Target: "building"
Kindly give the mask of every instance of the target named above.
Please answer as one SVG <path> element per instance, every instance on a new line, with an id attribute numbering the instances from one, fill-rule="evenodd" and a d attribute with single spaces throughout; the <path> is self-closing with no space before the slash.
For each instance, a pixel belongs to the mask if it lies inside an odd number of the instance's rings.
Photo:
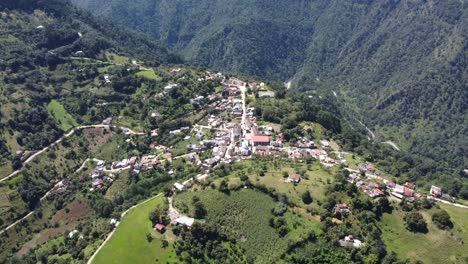
<path id="1" fill-rule="evenodd" d="M 404 185 L 404 187 L 408 188 L 412 190 L 415 190 L 415 186 L 416 187 L 414 183 L 406 182 Z"/>
<path id="2" fill-rule="evenodd" d="M 184 225 L 190 227 L 192 226 L 195 220 L 196 219 L 192 218 L 186 216 L 182 216 L 177 218 L 173 221 L 173 225 Z"/>
<path id="3" fill-rule="evenodd" d="M 167 93 L 175 87 L 177 87 L 177 84 L 170 84 L 164 87 L 164 92 L 165 92 Z"/>
<path id="4" fill-rule="evenodd" d="M 252 137 L 252 142 L 254 146 L 258 146 L 263 145 L 263 146 L 268 145 L 270 144 L 270 140 L 269 136 L 265 136 L 257 135 Z"/>
<path id="5" fill-rule="evenodd" d="M 299 183 L 301 180 L 301 176 L 297 174 L 290 174 L 288 177 L 287 182 Z"/>
<path id="6" fill-rule="evenodd" d="M 177 182 L 173 184 L 174 188 L 175 189 L 181 191 L 185 190 L 185 186 L 184 185 Z"/>
<path id="7" fill-rule="evenodd" d="M 273 98 L 275 97 L 275 93 L 272 91 L 259 91 L 258 95 L 260 99 L 261 98 Z"/>
<path id="8" fill-rule="evenodd" d="M 330 142 L 326 140 L 320 140 L 320 144 L 321 144 L 323 148 L 328 148 L 330 146 Z"/>
<path id="9" fill-rule="evenodd" d="M 436 198 L 440 198 L 442 195 L 442 189 L 439 187 L 435 186 L 431 186 L 430 193 L 431 196 Z"/>
<path id="10" fill-rule="evenodd" d="M 415 192 L 413 191 L 415 190 L 405 187 L 404 186 L 404 190 L 403 195 L 406 197 L 413 197 Z"/>
<path id="11" fill-rule="evenodd" d="M 240 125 L 234 125 L 232 129 L 232 134 L 235 139 L 238 138 L 240 138 L 242 135 L 242 129 Z"/>
<path id="12" fill-rule="evenodd" d="M 357 239 L 352 236 L 354 235 L 347 235 L 349 236 L 345 236 L 343 240 L 339 240 L 339 242 L 340 246 L 345 247 L 352 247 L 359 248 L 365 245 L 364 244 L 364 243 Z"/>
<path id="13" fill-rule="evenodd" d="M 157 223 L 154 227 L 154 230 L 160 232 L 160 233 L 164 233 L 166 229 L 166 226 L 163 224 L 158 223 L 158 225 Z"/>
<path id="14" fill-rule="evenodd" d="M 350 211 L 348 206 L 346 205 L 348 204 L 336 204 L 334 208 L 335 215 L 337 213 L 349 213 L 349 211 Z"/>

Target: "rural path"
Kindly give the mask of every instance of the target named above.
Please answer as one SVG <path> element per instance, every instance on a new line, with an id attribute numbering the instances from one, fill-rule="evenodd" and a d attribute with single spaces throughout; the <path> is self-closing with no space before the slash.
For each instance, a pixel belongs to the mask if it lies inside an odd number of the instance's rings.
<path id="1" fill-rule="evenodd" d="M 427 196 L 428 199 L 432 199 L 443 203 L 455 206 L 461 208 L 468 209 L 468 206 L 456 203 L 454 203 L 447 201 L 437 198 L 431 196 Z"/>
<path id="2" fill-rule="evenodd" d="M 19 219 L 5 228 L 0 231 L 0 235 L 17 225 L 17 224 L 30 217 L 39 207 L 39 204 L 35 209 L 31 211 L 26 215 L 20 219 Z M 92 160 L 95 161 L 100 161 L 96 159 L 86 159 L 82 164 L 73 174 L 75 174 L 79 172 L 85 167 L 86 163 Z M 50 195 L 56 186 L 62 182 L 61 180 L 60 182 L 55 185 L 45 194 L 41 197 L 39 201 L 42 201 Z"/>
<path id="3" fill-rule="evenodd" d="M 117 228 L 118 227 L 114 228 L 104 241 L 98 248 L 87 262 L 87 264 L 91 264 L 93 261 L 95 257 L 99 252 L 106 244 L 112 237 L 114 233 L 117 229 Z M 162 193 L 159 194 L 148 199 L 142 202 L 131 207 L 125 211 L 121 214 L 121 219 L 131 210 L 152 200 L 162 195 Z"/>
<path id="4" fill-rule="evenodd" d="M 171 222 L 178 218 L 180 215 L 179 211 L 173 206 L 173 197 L 168 197 L 169 208 L 168 209 L 168 215 L 171 221 Z"/>
<path id="5" fill-rule="evenodd" d="M 109 125 L 97 124 L 99 125 L 91 125 L 79 126 L 75 128 L 74 128 L 52 143 L 48 146 L 36 152 L 23 162 L 23 165 L 26 164 L 30 163 L 32 161 L 37 157 L 52 147 L 61 142 L 64 138 L 68 138 L 72 135 L 78 130 L 89 128 L 119 128 L 123 130 L 128 131 L 128 134 L 137 135 L 143 135 L 146 133 L 142 132 L 138 132 L 134 131 L 129 128 L 125 127 L 121 127 Z M 24 166 L 23 167 L 15 171 L 6 177 L 1 179 L 0 178 L 0 183 L 4 181 L 8 180 L 13 177 L 20 173 Z"/>
<path id="6" fill-rule="evenodd" d="M 394 142 L 390 141 L 384 141 L 386 142 L 381 142 L 381 143 L 390 145 L 391 146 L 395 149 L 395 150 L 400 151 L 400 149 Z"/>

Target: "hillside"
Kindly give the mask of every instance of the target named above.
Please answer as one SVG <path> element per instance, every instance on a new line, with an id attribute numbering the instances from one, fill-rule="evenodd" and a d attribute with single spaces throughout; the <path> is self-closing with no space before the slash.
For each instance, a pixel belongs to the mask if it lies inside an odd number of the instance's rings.
<path id="1" fill-rule="evenodd" d="M 389 264 L 446 262 L 456 264 L 466 261 L 468 180 L 459 175 L 437 173 L 431 163 L 381 144 L 377 144 L 350 126 L 330 104 L 323 108 L 315 98 L 285 88 L 281 81 L 241 76 L 179 64 L 180 59 L 149 37 L 112 24 L 66 4 L 65 0 L 11 0 L 0 3 L 0 130 L 0 263 L 352 263 L 384 263 Z M 431 178 L 418 177 L 431 173 Z"/>
<path id="2" fill-rule="evenodd" d="M 425 163 L 457 175 L 466 165 L 465 154 L 468 150 L 464 139 L 468 136 L 466 104 L 468 97 L 466 85 L 467 18 L 466 5 L 457 0 L 443 1 L 336 1 L 260 1 L 246 0 L 228 1 L 224 0 L 212 1 L 156 1 L 140 0 L 136 1 L 110 0 L 104 4 L 97 0 L 73 0 L 77 5 L 87 8 L 96 14 L 112 18 L 115 22 L 137 29 L 163 41 L 192 64 L 274 79 L 291 80 L 295 89 L 313 95 L 325 106 L 336 105 L 342 116 L 364 131 L 359 122 L 366 124 L 375 132 L 377 141 L 394 141 L 401 149 L 408 150 L 415 155 L 429 158 Z"/>
<path id="3" fill-rule="evenodd" d="M 94 78 L 99 77 L 98 69 L 94 67 L 84 70 L 78 63 L 84 60 L 93 61 L 97 64 L 116 53 L 121 53 L 148 61 L 147 65 L 156 65 L 177 61 L 177 57 L 170 55 L 163 46 L 140 33 L 134 33 L 93 17 L 89 14 L 78 10 L 60 1 L 50 0 L 46 1 L 10 1 L 0 3 L 0 28 L 3 33 L 0 39 L 2 47 L 0 54 L 0 117 L 0 172 L 9 171 L 12 163 L 14 168 L 21 166 L 14 158 L 16 151 L 38 150 L 52 142 L 61 134 L 77 124 L 76 119 L 81 125 L 95 122 L 100 114 L 93 110 L 93 116 L 86 116 L 97 101 L 116 96 L 110 93 L 98 95 L 84 94 L 79 88 L 92 86 Z M 64 107 L 54 99 L 60 100 Z"/>

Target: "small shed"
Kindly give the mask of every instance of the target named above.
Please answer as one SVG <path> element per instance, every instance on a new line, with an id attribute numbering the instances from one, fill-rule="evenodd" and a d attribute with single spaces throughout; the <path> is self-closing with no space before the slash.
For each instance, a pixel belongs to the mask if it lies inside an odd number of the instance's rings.
<path id="1" fill-rule="evenodd" d="M 161 233 L 165 232 L 166 228 L 167 227 L 163 224 L 158 223 L 158 225 L 157 223 L 154 227 L 154 230 L 159 232 Z"/>

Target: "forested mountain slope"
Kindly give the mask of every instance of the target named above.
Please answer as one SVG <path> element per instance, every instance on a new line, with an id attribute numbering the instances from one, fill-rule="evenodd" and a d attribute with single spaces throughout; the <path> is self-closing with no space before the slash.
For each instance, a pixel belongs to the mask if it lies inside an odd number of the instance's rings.
<path id="1" fill-rule="evenodd" d="M 116 97 L 111 92 L 102 98 L 78 90 L 87 84 L 86 88 L 90 90 L 91 81 L 100 74 L 96 69 L 84 70 L 72 63 L 74 59 L 96 60 L 98 62 L 112 52 L 119 52 L 147 60 L 148 65 L 178 61 L 177 57 L 170 55 L 163 45 L 140 33 L 132 32 L 96 18 L 69 5 L 64 5 L 63 1 L 48 0 L 44 1 L 34 1 L 0 1 L 0 72 L 0 168 L 2 172 L 8 171 L 12 162 L 15 169 L 20 166 L 15 158 L 14 152 L 21 150 L 38 150 L 48 145 L 62 134 L 70 125 L 55 122 L 47 106 L 54 99 L 60 99 L 66 102 L 65 108 L 81 123 L 91 123 L 102 118 L 97 111 L 91 111 L 96 102 L 106 97 Z M 89 117 L 85 115 L 93 112 Z"/>
<path id="2" fill-rule="evenodd" d="M 466 5 L 461 1 L 400 1 L 396 0 L 360 1 L 353 0 L 287 1 L 242 0 L 192 1 L 138 0 L 130 2 L 121 0 L 72 0 L 78 5 L 89 9 L 95 13 L 110 17 L 117 22 L 145 32 L 163 41 L 184 56 L 187 61 L 197 65 L 227 69 L 237 73 L 252 74 L 267 78 L 293 79 L 293 87 L 301 91 L 311 91 L 321 95 L 325 104 L 339 105 L 339 111 L 351 121 L 360 120 L 376 132 L 377 140 L 382 141 L 392 140 L 402 148 L 429 158 L 428 163 L 433 168 L 435 160 L 441 167 L 455 169 L 450 172 L 458 173 L 465 165 L 467 112 L 467 89 L 466 54 L 467 18 Z M 335 99 L 332 91 L 338 93 Z"/>

